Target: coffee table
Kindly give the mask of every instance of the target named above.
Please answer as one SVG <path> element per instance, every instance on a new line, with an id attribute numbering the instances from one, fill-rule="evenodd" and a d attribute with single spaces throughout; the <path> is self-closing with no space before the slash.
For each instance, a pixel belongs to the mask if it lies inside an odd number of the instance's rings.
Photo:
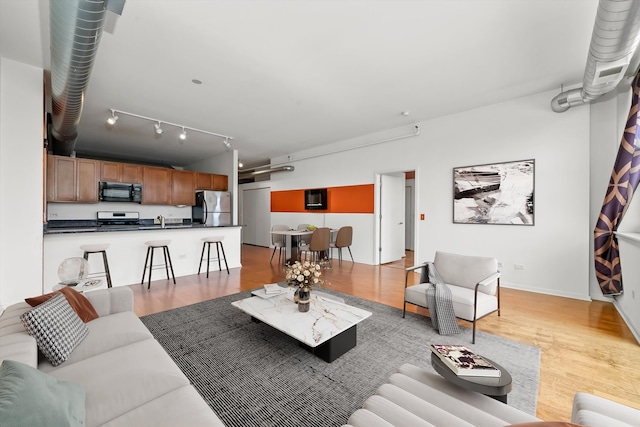
<path id="1" fill-rule="evenodd" d="M 466 389 L 484 394 L 506 404 L 507 402 L 507 394 L 512 390 L 512 378 L 507 370 L 495 362 L 483 356 L 488 361 L 501 371 L 501 377 L 462 376 L 455 374 L 448 366 L 444 364 L 439 357 L 432 352 L 431 357 L 431 363 L 436 372 L 450 382 Z"/>
<path id="2" fill-rule="evenodd" d="M 298 340 L 301 346 L 320 358 L 330 363 L 357 345 L 357 324 L 373 314 L 370 312 L 341 302 L 333 297 L 323 296 L 321 292 L 311 291 L 310 308 L 308 312 L 299 312 L 297 304 L 293 302 L 294 289 L 290 288 L 283 288 L 283 293 L 273 296 L 265 295 L 261 289 L 254 291 L 254 296 L 231 303 L 236 307 L 251 316 L 252 320 L 262 322 Z"/>

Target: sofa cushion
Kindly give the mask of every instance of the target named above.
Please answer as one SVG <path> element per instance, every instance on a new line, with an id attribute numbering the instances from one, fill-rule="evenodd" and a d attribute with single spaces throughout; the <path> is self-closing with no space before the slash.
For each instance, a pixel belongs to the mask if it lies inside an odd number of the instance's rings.
<path id="1" fill-rule="evenodd" d="M 224 427 L 222 422 L 192 386 L 184 386 L 136 408 L 102 425 L 101 427 L 119 427 L 142 426 L 164 427 L 189 426 Z"/>
<path id="2" fill-rule="evenodd" d="M 56 367 L 46 360 L 41 361 L 38 367 L 42 372 L 48 372 L 79 361 L 137 342 L 148 339 L 154 339 L 151 333 L 134 313 L 130 312 L 122 312 L 98 318 L 85 324 L 89 330 L 88 336 L 75 349 L 64 363 Z"/>
<path id="3" fill-rule="evenodd" d="M 58 294 L 63 294 L 73 309 L 82 320 L 84 322 L 88 322 L 99 317 L 91 302 L 84 296 L 69 286 L 68 286 L 66 286 L 61 289 L 50 293 L 35 297 L 24 299 L 30 306 L 34 307 L 48 300 Z"/>
<path id="4" fill-rule="evenodd" d="M 86 390 L 87 427 L 99 426 L 174 390 L 189 385 L 189 381 L 162 347 L 156 340 L 148 339 L 109 351 L 69 365 L 65 364 L 49 373 L 56 378 L 79 384 Z"/>
<path id="5" fill-rule="evenodd" d="M 38 357 L 37 345 L 34 337 L 25 332 L 12 334 L 3 336 L 0 339 L 0 363 L 6 359 L 17 361 L 28 365 L 37 369 Z"/>
<path id="6" fill-rule="evenodd" d="M 50 299 L 25 313 L 21 316 L 21 320 L 28 333 L 34 337 L 39 349 L 50 361 L 55 366 L 65 361 L 69 355 L 88 334 L 88 329 L 72 308 L 66 299 L 62 294 L 57 294 Z"/>
<path id="7" fill-rule="evenodd" d="M 61 426 L 85 426 L 85 392 L 81 387 L 75 384 L 60 381 L 30 366 L 11 360 L 4 360 L 0 366 L 0 418 L 3 427 L 32 427 Z"/>
<path id="8" fill-rule="evenodd" d="M 640 426 L 640 410 L 600 397 L 587 393 L 577 393 L 574 397 L 571 422 L 578 424 L 596 427 L 635 427 Z"/>

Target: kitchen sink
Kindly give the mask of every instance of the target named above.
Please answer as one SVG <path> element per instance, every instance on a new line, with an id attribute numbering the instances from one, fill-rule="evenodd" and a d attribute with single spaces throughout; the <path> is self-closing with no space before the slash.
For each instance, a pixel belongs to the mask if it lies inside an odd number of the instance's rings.
<path id="1" fill-rule="evenodd" d="M 167 225 L 163 228 L 168 229 L 189 228 L 192 228 L 192 225 L 178 224 L 174 225 Z M 139 226 L 138 229 L 141 230 L 147 230 L 162 229 L 161 225 L 149 225 L 147 226 Z"/>

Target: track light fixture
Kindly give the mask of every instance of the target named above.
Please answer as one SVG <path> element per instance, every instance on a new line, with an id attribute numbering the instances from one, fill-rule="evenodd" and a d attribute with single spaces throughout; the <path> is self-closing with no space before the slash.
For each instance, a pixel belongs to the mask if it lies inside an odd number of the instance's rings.
<path id="1" fill-rule="evenodd" d="M 112 116 L 108 117 L 107 122 L 109 125 L 115 125 L 118 119 L 118 117 L 119 116 L 115 115 L 115 110 L 111 109 L 111 115 Z"/>
<path id="2" fill-rule="evenodd" d="M 179 135 L 179 139 L 181 143 L 186 140 L 187 136 L 186 130 L 202 133 L 218 137 L 224 139 L 223 144 L 228 148 L 232 147 L 230 141 L 234 139 L 233 137 L 216 133 L 185 126 L 178 124 L 160 120 L 136 114 L 114 109 L 109 109 L 111 116 L 106 120 L 110 125 L 114 125 L 118 119 L 117 113 L 155 122 L 154 127 L 156 135 L 160 135 L 164 132 L 160 125 L 179 127 L 181 129 L 181 133 Z"/>

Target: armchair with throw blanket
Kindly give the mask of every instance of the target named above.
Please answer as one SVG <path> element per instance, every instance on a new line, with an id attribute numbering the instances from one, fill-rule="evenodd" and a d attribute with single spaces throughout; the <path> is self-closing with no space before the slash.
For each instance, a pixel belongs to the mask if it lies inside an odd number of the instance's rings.
<path id="1" fill-rule="evenodd" d="M 473 326 L 472 343 L 475 343 L 476 321 L 496 311 L 500 314 L 500 274 L 497 259 L 492 257 L 484 257 L 453 254 L 437 251 L 433 262 L 406 268 L 404 307 L 403 318 L 405 314 L 407 303 L 413 304 L 429 309 L 434 326 L 442 334 L 456 333 L 457 323 L 451 312 L 458 318 L 471 322 Z M 408 286 L 408 273 L 421 268 L 421 278 L 419 284 Z"/>

